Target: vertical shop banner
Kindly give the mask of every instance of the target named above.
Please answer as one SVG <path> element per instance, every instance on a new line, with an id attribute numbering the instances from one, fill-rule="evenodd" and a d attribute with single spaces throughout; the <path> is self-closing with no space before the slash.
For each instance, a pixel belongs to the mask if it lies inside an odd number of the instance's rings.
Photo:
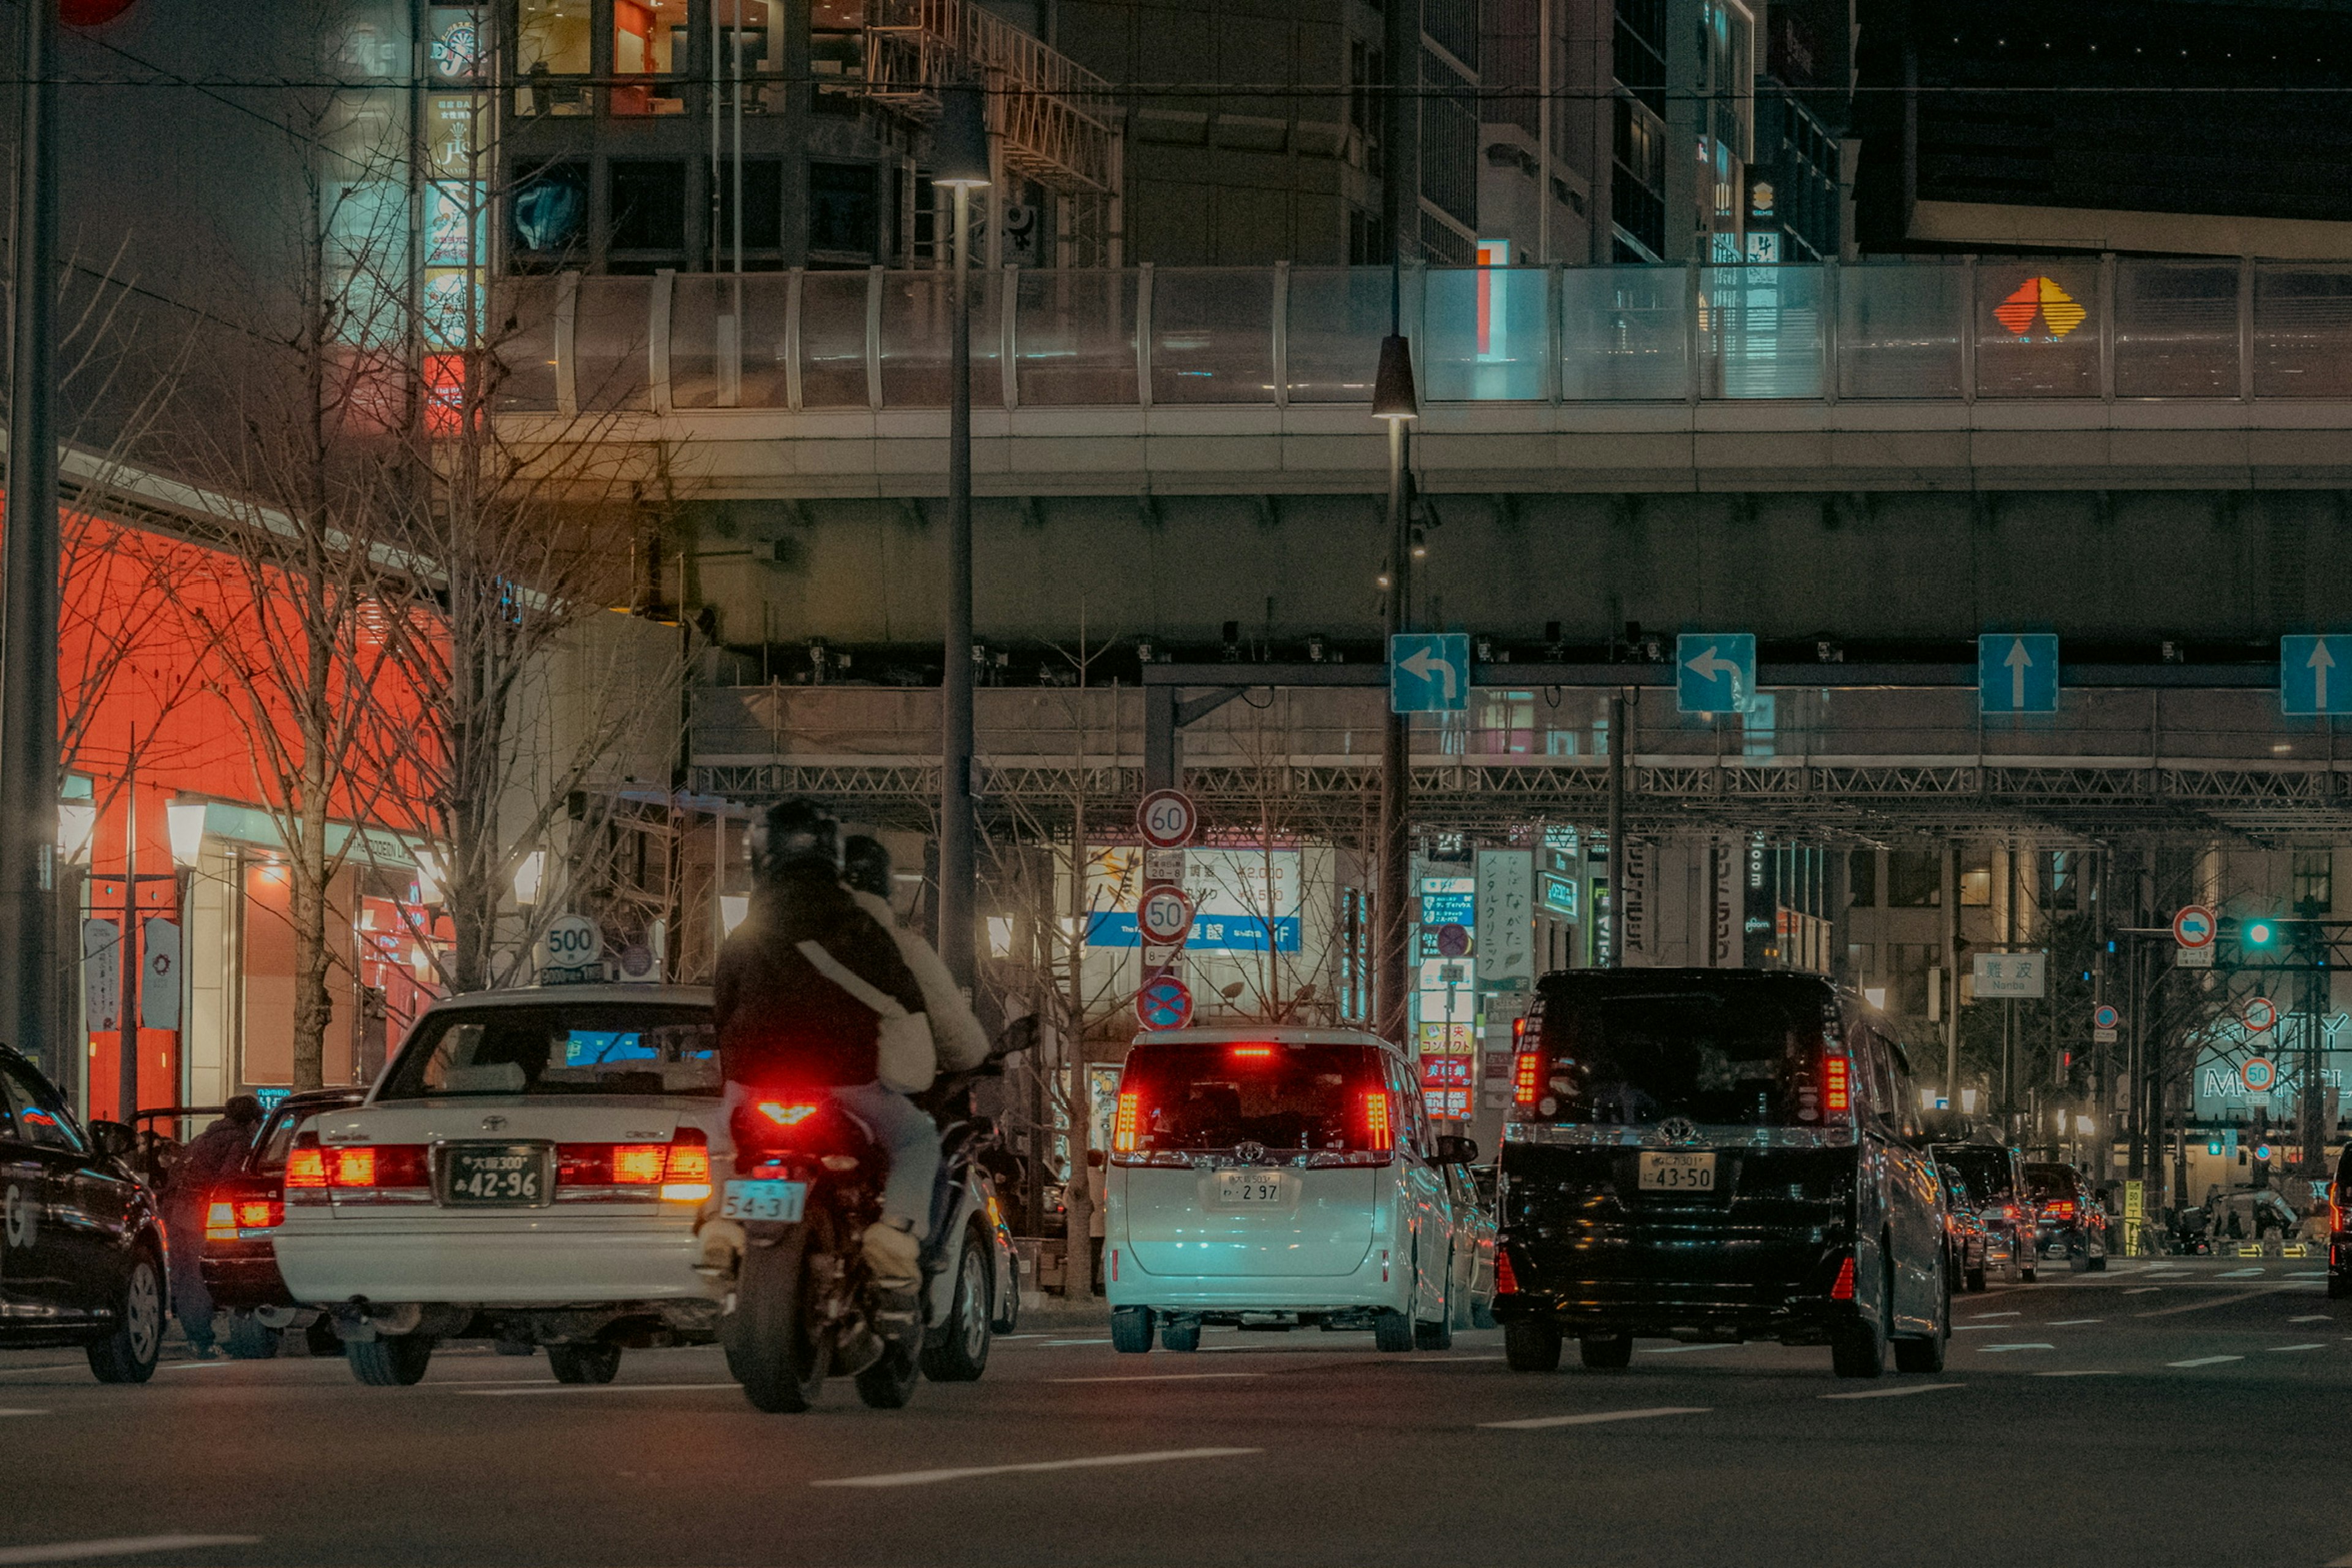
<path id="1" fill-rule="evenodd" d="M 140 989 L 141 1025 L 143 1028 L 177 1031 L 182 1026 L 182 929 L 176 921 L 163 918 L 148 918 L 142 922 L 142 973 Z"/>
<path id="2" fill-rule="evenodd" d="M 120 1027 L 121 984 L 121 930 L 113 921 L 87 918 L 82 926 L 85 1028 L 93 1034 Z"/>
<path id="3" fill-rule="evenodd" d="M 1533 928 L 1534 872 L 1532 853 L 1523 849 L 1479 850 L 1476 862 L 1475 921 L 1475 978 L 1481 991 L 1517 990 L 1532 986 L 1534 976 Z"/>
<path id="4" fill-rule="evenodd" d="M 1650 917 L 1649 895 L 1652 847 L 1641 839 L 1629 836 L 1624 846 L 1622 859 L 1625 883 L 1619 900 L 1622 946 L 1624 963 L 1633 963 L 1647 952 Z"/>
<path id="5" fill-rule="evenodd" d="M 1738 967 L 1741 962 L 1740 923 L 1744 906 L 1740 884 L 1743 857 L 1742 847 L 1735 841 L 1710 845 L 1711 895 L 1709 965 L 1716 967 Z"/>

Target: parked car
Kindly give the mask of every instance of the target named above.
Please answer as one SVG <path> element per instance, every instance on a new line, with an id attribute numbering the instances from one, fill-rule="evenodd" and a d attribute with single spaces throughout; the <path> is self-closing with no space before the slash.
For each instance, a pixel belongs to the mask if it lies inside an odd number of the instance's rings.
<path id="1" fill-rule="evenodd" d="M 1195 1350 L 1204 1323 L 1371 1329 L 1381 1351 L 1442 1348 L 1474 1320 L 1481 1218 L 1459 1173 L 1476 1154 L 1468 1140 L 1436 1135 L 1426 1113 L 1416 1073 L 1395 1046 L 1354 1030 L 1238 1027 L 1150 1032 L 1136 1038 L 1119 1087 L 1108 1172 L 1105 1269 L 1117 1350 Z"/>
<path id="2" fill-rule="evenodd" d="M 2022 1158 L 2015 1147 L 1977 1142 L 1937 1142 L 1930 1147 L 1936 1161 L 1962 1177 L 1983 1231 L 1983 1268 L 1966 1280 L 1968 1289 L 1984 1289 L 1989 1275 L 2031 1283 L 2037 1279 L 2039 1223 L 2023 1173 Z"/>
<path id="3" fill-rule="evenodd" d="M 2102 1202 L 2073 1167 L 2061 1163 L 2033 1163 L 2024 1165 L 2026 1189 L 2036 1214 L 2038 1255 L 2045 1258 L 2064 1258 L 2074 1271 L 2104 1271 L 2106 1267 L 2109 1220 Z"/>
<path id="4" fill-rule="evenodd" d="M 2352 1299 L 2352 1145 L 2347 1145 L 2340 1158 L 2329 1193 L 2329 1240 L 2327 1292 L 2330 1300 Z"/>
<path id="5" fill-rule="evenodd" d="M 1513 1098 L 1501 1155 L 1500 1318 L 1512 1369 L 1551 1371 L 1571 1336 L 1587 1368 L 1628 1366 L 1636 1337 L 1829 1345 L 1838 1376 L 1879 1376 L 1890 1341 L 1904 1372 L 1940 1371 L 1950 1329 L 1950 1280 L 1937 1173 L 1916 1127 L 1917 1097 L 1887 1026 L 1858 996 L 1797 973 L 1707 969 L 1557 972 L 1543 978 L 1514 1068 Z"/>
<path id="6" fill-rule="evenodd" d="M 200 1268 L 215 1307 L 231 1314 L 224 1345 L 233 1358 L 265 1358 L 278 1355 L 287 1332 L 307 1333 L 313 1351 L 341 1354 L 341 1343 L 320 1310 L 299 1305 L 287 1289 L 276 1259 L 274 1239 L 285 1217 L 285 1168 L 295 1137 L 317 1114 L 358 1104 L 364 1095 L 353 1089 L 324 1089 L 292 1095 L 273 1107 L 241 1155 L 215 1182 L 207 1197 Z"/>
<path id="7" fill-rule="evenodd" d="M 1983 1219 L 1962 1174 L 1938 1162 L 1938 1171 L 1945 1186 L 1946 1224 L 1952 1276 L 1965 1290 L 1975 1291 L 1986 1289 L 1986 1233 Z"/>
<path id="8" fill-rule="evenodd" d="M 129 1126 L 105 1121 L 80 1127 L 58 1090 L 24 1056 L 0 1045 L 0 1348 L 76 1345 L 84 1349 L 92 1373 L 103 1383 L 144 1383 L 150 1378 L 160 1356 L 167 1305 L 164 1238 L 153 1195 L 135 1170 L 139 1140 Z"/>

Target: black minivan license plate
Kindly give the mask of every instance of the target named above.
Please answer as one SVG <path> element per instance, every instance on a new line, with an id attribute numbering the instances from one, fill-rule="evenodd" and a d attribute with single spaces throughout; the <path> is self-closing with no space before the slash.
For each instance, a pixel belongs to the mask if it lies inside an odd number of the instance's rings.
<path id="1" fill-rule="evenodd" d="M 548 1150 L 544 1145 L 472 1143 L 451 1146 L 447 1151 L 444 1202 L 451 1206 L 527 1206 L 546 1204 L 549 1193 Z"/>
<path id="2" fill-rule="evenodd" d="M 1643 1192 L 1688 1193 L 1708 1194 L 1715 1190 L 1717 1155 L 1713 1152 L 1644 1152 L 1639 1156 L 1638 1188 Z"/>

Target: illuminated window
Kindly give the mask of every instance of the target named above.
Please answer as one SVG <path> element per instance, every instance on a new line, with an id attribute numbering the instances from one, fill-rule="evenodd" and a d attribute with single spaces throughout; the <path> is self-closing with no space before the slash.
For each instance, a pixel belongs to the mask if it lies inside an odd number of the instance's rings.
<path id="1" fill-rule="evenodd" d="M 688 0 L 614 0 L 614 72 L 618 79 L 611 93 L 612 112 L 616 115 L 683 113 L 685 101 L 665 84 L 628 81 L 624 79 L 668 77 L 680 68 L 688 58 Z"/>
<path id="2" fill-rule="evenodd" d="M 1011 917 L 992 916 L 987 918 L 986 924 L 989 952 L 992 959 L 1010 959 L 1013 955 L 1013 922 Z"/>
<path id="3" fill-rule="evenodd" d="M 2326 915 L 2332 912 L 2332 850 L 2321 849 L 2309 851 L 2294 851 L 2291 861 L 2292 903 L 2294 914 L 2305 917 Z"/>
<path id="4" fill-rule="evenodd" d="M 591 0 L 520 0 L 516 42 L 516 68 L 521 83 L 517 89 L 517 110 L 526 115 L 587 113 L 586 93 L 583 84 L 556 79 L 586 77 L 592 69 Z"/>

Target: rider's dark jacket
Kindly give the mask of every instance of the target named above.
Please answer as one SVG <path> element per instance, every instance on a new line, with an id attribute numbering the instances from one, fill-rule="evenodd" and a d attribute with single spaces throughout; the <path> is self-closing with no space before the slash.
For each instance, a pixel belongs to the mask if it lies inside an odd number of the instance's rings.
<path id="1" fill-rule="evenodd" d="M 723 1069 L 727 1079 L 761 1088 L 819 1088 L 867 1083 L 877 1078 L 878 1027 L 877 1012 L 823 975 L 797 948 L 803 941 L 815 942 L 837 962 L 914 1014 L 924 1010 L 922 991 L 890 934 L 856 903 L 824 861 L 814 859 L 785 868 L 754 890 L 746 919 L 728 939 L 719 959 L 716 982 L 716 1018 Z"/>

